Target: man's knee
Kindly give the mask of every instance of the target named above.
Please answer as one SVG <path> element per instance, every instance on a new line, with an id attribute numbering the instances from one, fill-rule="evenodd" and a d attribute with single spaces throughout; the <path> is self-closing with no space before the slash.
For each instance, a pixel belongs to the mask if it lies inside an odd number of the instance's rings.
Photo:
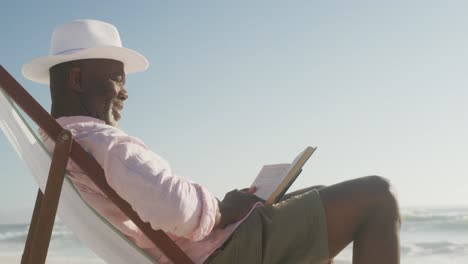
<path id="1" fill-rule="evenodd" d="M 395 194 L 394 189 L 391 184 L 389 180 L 383 177 L 374 175 L 365 177 L 363 179 L 370 191 L 373 195 L 375 203 L 375 210 L 381 214 L 382 214 L 400 221 L 400 218 L 398 205 L 397 198 Z"/>
<path id="2" fill-rule="evenodd" d="M 370 176 L 367 176 L 360 179 L 367 185 L 368 189 L 369 188 L 377 193 L 383 194 L 385 195 L 389 195 L 391 191 L 391 185 L 390 181 L 386 178 L 385 178 L 381 176 L 374 175 Z"/>

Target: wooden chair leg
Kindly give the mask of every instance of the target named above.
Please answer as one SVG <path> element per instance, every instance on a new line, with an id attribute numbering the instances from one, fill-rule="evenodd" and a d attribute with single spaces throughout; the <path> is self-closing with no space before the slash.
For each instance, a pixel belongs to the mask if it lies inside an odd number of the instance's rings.
<path id="1" fill-rule="evenodd" d="M 29 254 L 31 250 L 33 234 L 37 228 L 37 223 L 38 217 L 42 202 L 43 196 L 43 194 L 39 187 L 36 198 L 36 200 L 31 220 L 27 237 L 21 261 L 21 264 L 27 264 L 29 260 Z"/>
<path id="2" fill-rule="evenodd" d="M 24 264 L 44 264 L 46 259 L 51 237 L 59 200 L 71 148 L 72 136 L 69 131 L 63 130 L 57 139 L 55 146 L 44 195 L 39 190 L 33 215 L 33 218 L 31 222 L 27 240 L 21 263 Z"/>

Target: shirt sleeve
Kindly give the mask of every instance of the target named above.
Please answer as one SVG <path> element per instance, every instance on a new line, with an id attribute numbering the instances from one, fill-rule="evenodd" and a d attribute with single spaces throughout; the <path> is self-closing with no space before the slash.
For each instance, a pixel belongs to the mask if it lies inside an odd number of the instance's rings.
<path id="1" fill-rule="evenodd" d="M 75 138 L 86 150 L 92 154 L 104 170 L 108 184 L 125 200 L 130 204 L 143 221 L 150 223 L 153 229 L 160 229 L 173 235 L 186 238 L 192 241 L 199 241 L 208 235 L 212 230 L 215 224 L 215 219 L 218 208 L 218 203 L 215 197 L 201 185 L 191 182 L 173 173 L 167 162 L 151 151 L 139 140 L 126 134 L 114 127 L 91 133 L 82 134 Z"/>

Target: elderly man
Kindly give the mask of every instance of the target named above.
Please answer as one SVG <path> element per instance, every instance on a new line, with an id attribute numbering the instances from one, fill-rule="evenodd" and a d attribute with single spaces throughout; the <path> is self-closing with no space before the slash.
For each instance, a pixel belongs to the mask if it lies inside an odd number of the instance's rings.
<path id="1" fill-rule="evenodd" d="M 109 185 L 124 199 L 129 203 L 143 220 L 149 222 L 153 228 L 165 230 L 195 263 L 325 263 L 353 241 L 353 263 L 392 264 L 399 263 L 399 231 L 400 219 L 396 200 L 387 181 L 379 176 L 369 176 L 318 189 L 310 188 L 289 194 L 279 203 L 272 206 L 264 206 L 253 189 L 229 192 L 221 202 L 202 186 L 174 174 L 167 162 L 147 148 L 141 140 L 126 134 L 117 127 L 124 104 L 129 96 L 125 86 L 126 74 L 144 70 L 149 66 L 143 55 L 122 47 L 117 29 L 110 24 L 94 20 L 77 20 L 57 27 L 53 33 L 51 44 L 51 55 L 39 58 L 24 66 L 23 73 L 30 80 L 50 85 L 52 104 L 51 114 L 65 128 L 71 131 L 76 139 L 102 165 Z M 74 184 L 88 203 L 133 241 L 161 263 L 169 262 L 141 232 L 87 177 L 76 165 L 70 163 L 67 169 Z M 53 143 L 45 134 L 41 134 L 48 149 L 53 149 Z"/>

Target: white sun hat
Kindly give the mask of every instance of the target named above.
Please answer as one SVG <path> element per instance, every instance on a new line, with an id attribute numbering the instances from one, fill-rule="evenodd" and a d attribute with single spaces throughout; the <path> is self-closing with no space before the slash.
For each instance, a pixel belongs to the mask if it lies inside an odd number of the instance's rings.
<path id="1" fill-rule="evenodd" d="M 126 74 L 147 70 L 149 64 L 146 58 L 137 52 L 123 47 L 118 31 L 116 27 L 108 23 L 96 20 L 85 19 L 83 20 L 76 20 L 56 27 L 52 34 L 50 50 L 50 55 L 37 58 L 23 66 L 22 71 L 24 77 L 32 81 L 44 84 L 49 84 L 49 69 L 53 66 L 65 62 L 84 59 L 111 59 L 119 61 L 124 64 L 124 70 Z"/>

